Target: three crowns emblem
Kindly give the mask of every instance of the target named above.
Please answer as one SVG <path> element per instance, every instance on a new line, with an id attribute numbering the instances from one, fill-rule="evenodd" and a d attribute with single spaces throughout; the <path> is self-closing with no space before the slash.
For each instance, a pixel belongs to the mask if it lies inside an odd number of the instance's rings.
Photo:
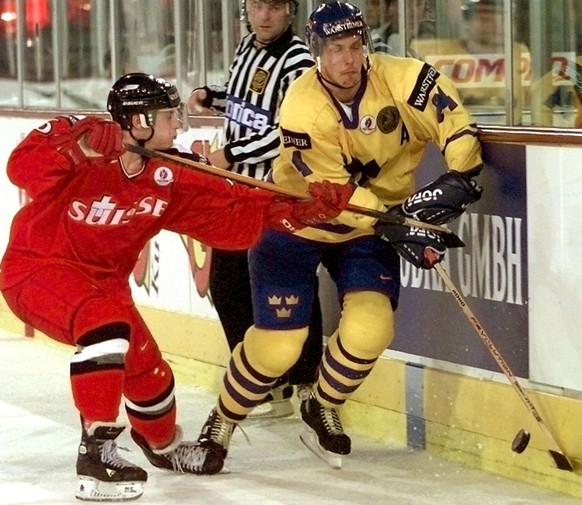
<path id="1" fill-rule="evenodd" d="M 268 304 L 275 307 L 275 311 L 277 318 L 290 318 L 291 316 L 292 306 L 298 305 L 299 301 L 299 297 L 296 295 L 292 295 L 283 297 L 281 296 L 274 295 L 272 296 L 268 296 Z"/>

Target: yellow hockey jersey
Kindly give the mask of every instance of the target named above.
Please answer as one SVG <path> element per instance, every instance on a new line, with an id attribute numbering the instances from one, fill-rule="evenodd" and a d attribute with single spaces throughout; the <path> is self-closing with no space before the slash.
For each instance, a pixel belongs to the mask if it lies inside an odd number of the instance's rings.
<path id="1" fill-rule="evenodd" d="M 449 79 L 424 62 L 414 59 L 374 54 L 370 56 L 370 68 L 363 78 L 364 82 L 351 105 L 340 104 L 323 86 L 314 67 L 291 84 L 280 110 L 281 155 L 275 160 L 271 176 L 275 183 L 299 191 L 306 191 L 308 182 L 325 179 L 342 184 L 355 181 L 357 187 L 349 203 L 379 210 L 401 203 L 415 190 L 414 172 L 420 163 L 427 142 L 433 141 L 444 155 L 450 170 L 466 171 L 481 165 L 481 150 L 473 120 L 461 103 L 457 92 Z M 317 241 L 338 242 L 373 233 L 371 227 L 376 219 L 345 211 L 331 223 L 298 231 L 297 235 Z"/>

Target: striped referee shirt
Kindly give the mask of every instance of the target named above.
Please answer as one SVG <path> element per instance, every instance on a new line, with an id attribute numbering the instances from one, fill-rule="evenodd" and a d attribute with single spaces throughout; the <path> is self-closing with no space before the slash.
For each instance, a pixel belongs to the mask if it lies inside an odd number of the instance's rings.
<path id="1" fill-rule="evenodd" d="M 290 84 L 307 69 L 313 65 L 314 61 L 307 47 L 300 38 L 294 35 L 291 27 L 274 42 L 264 47 L 255 46 L 255 33 L 245 36 L 237 47 L 233 61 L 229 69 L 229 79 L 225 86 L 210 86 L 211 107 L 224 114 L 226 120 L 222 144 L 227 161 L 232 164 L 232 170 L 257 179 L 263 179 L 271 167 L 273 160 L 277 157 L 280 143 L 278 128 L 279 122 L 279 107 Z"/>

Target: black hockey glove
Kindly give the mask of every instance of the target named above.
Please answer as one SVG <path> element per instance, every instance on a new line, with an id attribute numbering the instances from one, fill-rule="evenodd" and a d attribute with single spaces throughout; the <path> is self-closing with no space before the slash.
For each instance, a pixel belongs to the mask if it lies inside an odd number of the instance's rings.
<path id="1" fill-rule="evenodd" d="M 461 215 L 469 204 L 476 202 L 481 198 L 482 188 L 470 175 L 455 171 L 449 171 L 441 176 L 436 180 L 420 189 L 406 199 L 402 206 L 405 215 L 418 220 L 438 225 L 449 223 Z"/>
<path id="2" fill-rule="evenodd" d="M 382 221 L 378 221 L 374 226 L 375 234 L 392 245 L 399 254 L 403 258 L 418 268 L 429 269 L 442 260 L 447 249 L 440 235 L 427 230 L 413 227 L 392 224 Z M 402 210 L 398 207 L 388 210 L 388 214 L 401 214 Z"/>

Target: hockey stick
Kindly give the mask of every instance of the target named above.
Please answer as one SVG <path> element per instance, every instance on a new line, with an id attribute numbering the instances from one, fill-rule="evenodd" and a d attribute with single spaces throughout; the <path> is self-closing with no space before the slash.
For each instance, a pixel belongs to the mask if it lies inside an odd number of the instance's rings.
<path id="1" fill-rule="evenodd" d="M 548 451 L 553 458 L 558 469 L 562 470 L 573 471 L 573 466 L 567 457 L 549 428 L 547 424 L 542 418 L 538 411 L 517 380 L 506 361 L 485 331 L 447 273 L 442 264 L 438 263 L 433 266 L 453 296 L 487 348 L 517 393 L 521 400 L 535 419 L 538 425 L 547 438 L 553 448 Z"/>
<path id="2" fill-rule="evenodd" d="M 194 161 L 133 144 L 126 144 L 127 150 L 146 157 L 164 159 L 174 163 L 193 168 L 207 173 L 255 187 L 298 199 L 311 198 L 307 194 L 286 188 L 267 181 L 261 180 Z M 351 204 L 348 204 L 345 210 L 375 218 L 394 224 L 418 228 L 440 233 L 445 246 L 449 248 L 464 247 L 463 241 L 448 228 L 401 216 L 392 216 L 380 211 Z"/>

